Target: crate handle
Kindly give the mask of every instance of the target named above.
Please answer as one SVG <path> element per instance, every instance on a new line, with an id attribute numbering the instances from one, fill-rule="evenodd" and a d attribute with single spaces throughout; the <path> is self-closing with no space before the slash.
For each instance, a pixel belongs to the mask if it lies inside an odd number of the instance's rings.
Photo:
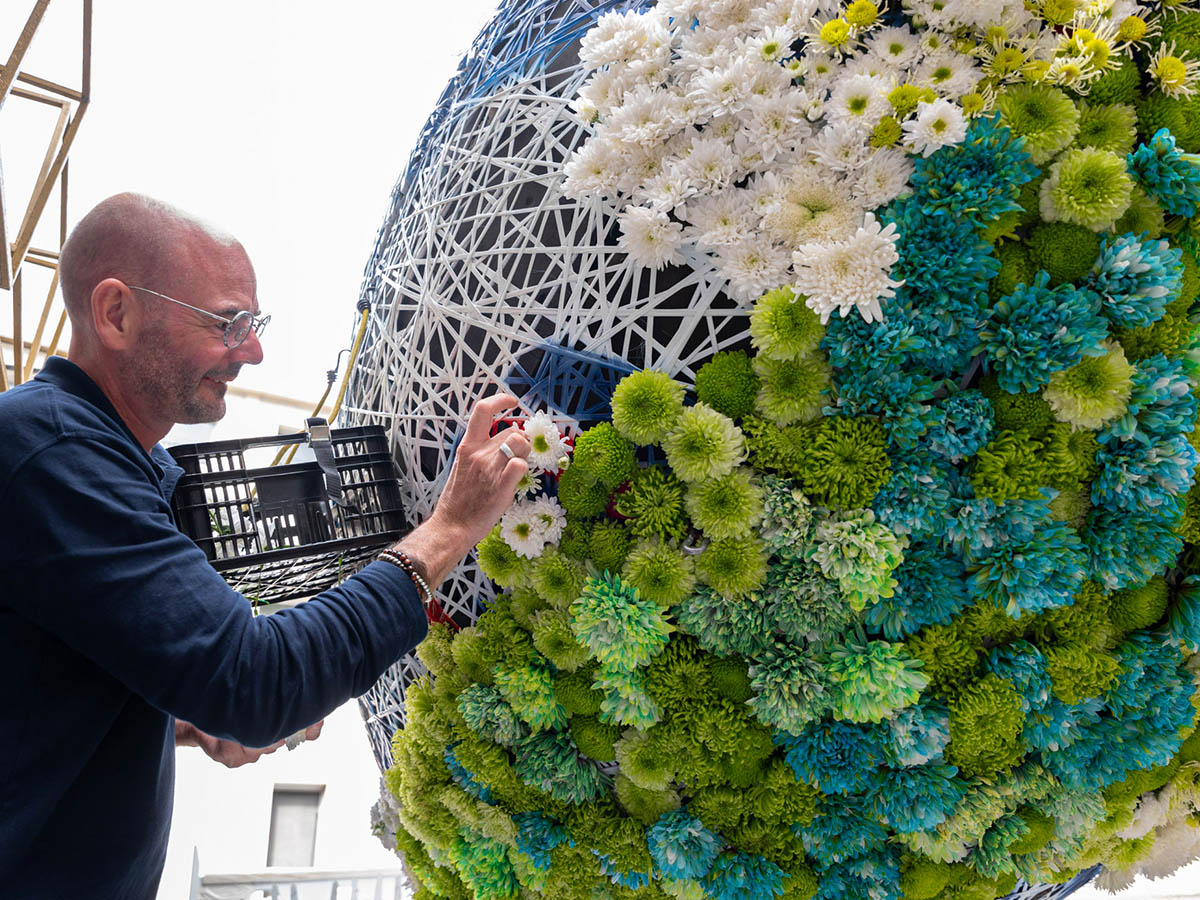
<path id="1" fill-rule="evenodd" d="M 335 456 L 330 436 L 330 429 L 326 420 L 320 417 L 306 418 L 306 429 L 309 443 L 313 450 L 316 460 L 324 478 L 326 494 L 330 503 L 335 506 L 344 506 L 341 478 L 336 465 Z"/>

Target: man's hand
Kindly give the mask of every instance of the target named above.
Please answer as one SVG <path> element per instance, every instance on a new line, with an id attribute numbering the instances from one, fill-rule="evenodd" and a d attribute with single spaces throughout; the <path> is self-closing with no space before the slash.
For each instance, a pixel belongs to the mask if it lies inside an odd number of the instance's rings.
<path id="1" fill-rule="evenodd" d="M 493 436 L 489 434 L 496 417 L 517 404 L 515 396 L 500 394 L 481 399 L 471 412 L 465 433 L 457 449 L 447 482 L 431 516 L 400 543 L 399 547 L 423 564 L 431 586 L 436 588 L 449 572 L 491 529 L 513 502 L 517 484 L 529 470 L 526 458 L 530 451 L 529 441 L 518 427 L 506 429 Z M 511 457 L 501 450 L 507 444 Z"/>
<path id="2" fill-rule="evenodd" d="M 177 720 L 175 730 L 176 746 L 198 746 L 212 759 L 230 768 L 234 768 L 254 762 L 284 745 L 285 741 L 279 741 L 267 747 L 261 748 L 249 748 L 232 741 L 217 738 L 203 732 L 189 723 Z M 305 729 L 305 740 L 313 740 L 318 737 L 323 726 L 323 720 Z"/>

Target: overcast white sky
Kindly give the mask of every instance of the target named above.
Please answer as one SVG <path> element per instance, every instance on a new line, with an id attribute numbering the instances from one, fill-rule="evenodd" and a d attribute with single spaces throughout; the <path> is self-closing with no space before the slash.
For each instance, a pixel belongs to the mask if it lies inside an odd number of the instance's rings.
<path id="1" fill-rule="evenodd" d="M 386 0 L 210 0 L 191 2 L 156 0 L 100 0 L 94 12 L 92 99 L 71 156 L 69 218 L 73 222 L 105 196 L 128 189 L 152 194 L 218 223 L 241 238 L 257 267 L 261 308 L 274 316 L 264 341 L 266 359 L 260 367 L 244 369 L 239 384 L 316 401 L 339 349 L 349 344 L 359 286 L 388 198 L 422 126 L 458 62 L 495 9 L 497 0 L 444 0 L 438 3 Z M 55 117 L 37 104 L 11 97 L 0 111 L 0 145 L 9 221 L 21 215 Z M 77 86 L 82 0 L 54 0 L 25 64 L 26 71 Z M 0 60 L 5 60 L 34 0 L 1 0 L 0 5 Z M 48 277 L 29 266 L 26 287 L 25 338 L 30 338 Z M 0 291 L 0 333 L 11 334 L 9 294 Z M 37 243 L 45 247 L 55 238 L 56 216 L 47 215 L 49 229 Z"/>

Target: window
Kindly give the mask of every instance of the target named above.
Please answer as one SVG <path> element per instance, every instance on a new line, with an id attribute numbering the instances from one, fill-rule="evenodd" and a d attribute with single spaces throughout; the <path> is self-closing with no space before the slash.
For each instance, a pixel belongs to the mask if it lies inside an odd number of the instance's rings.
<path id="1" fill-rule="evenodd" d="M 312 866 L 314 861 L 317 816 L 324 785 L 275 784 L 273 797 L 267 860 L 267 866 Z"/>

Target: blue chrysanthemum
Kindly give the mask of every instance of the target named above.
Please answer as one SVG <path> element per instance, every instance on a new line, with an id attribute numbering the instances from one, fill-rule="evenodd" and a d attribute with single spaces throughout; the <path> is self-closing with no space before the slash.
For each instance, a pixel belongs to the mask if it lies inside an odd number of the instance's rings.
<path id="1" fill-rule="evenodd" d="M 1140 145 L 1126 157 L 1130 172 L 1140 185 L 1171 215 L 1194 216 L 1200 203 L 1200 156 L 1182 152 L 1176 146 L 1175 138 L 1165 127 L 1156 132 L 1148 143 Z"/>
<path id="2" fill-rule="evenodd" d="M 1017 498 L 999 504 L 988 498 L 975 498 L 973 487 L 968 479 L 961 479 L 957 482 L 959 507 L 952 514 L 946 532 L 946 538 L 969 559 L 983 558 L 994 548 L 1007 541 L 1028 542 L 1039 529 L 1053 519 L 1050 509 L 1052 495 L 1044 491 L 1040 498 L 1030 499 Z"/>
<path id="3" fill-rule="evenodd" d="M 1026 713 L 1044 706 L 1051 696 L 1051 680 L 1048 672 L 1046 659 L 1036 647 L 1025 641 L 1020 640 L 992 649 L 985 661 L 987 670 L 1012 684 L 1021 696 L 1022 704 Z M 1073 595 L 1070 600 L 1067 606 L 1074 602 Z"/>
<path id="4" fill-rule="evenodd" d="M 1160 319 L 1169 303 L 1178 296 L 1182 283 L 1182 251 L 1171 247 L 1166 239 L 1140 239 L 1131 233 L 1116 238 L 1106 237 L 1086 284 L 1100 298 L 1102 313 L 1115 325 L 1128 328 L 1147 327 Z"/>
<path id="5" fill-rule="evenodd" d="M 1056 522 L 1044 526 L 1027 541 L 1011 540 L 1001 544 L 976 561 L 970 585 L 974 595 L 989 600 L 1004 608 L 1008 615 L 1016 617 L 1025 612 L 1037 612 L 1071 603 L 1074 595 L 1086 576 L 1086 558 L 1079 535 L 1073 529 Z"/>
<path id="6" fill-rule="evenodd" d="M 890 454 L 891 466 L 891 478 L 877 492 L 872 506 L 881 521 L 897 534 L 908 535 L 914 538 L 940 535 L 945 529 L 947 514 L 952 501 L 948 471 L 936 458 L 925 454 L 898 452 Z"/>
<path id="7" fill-rule="evenodd" d="M 1182 548 L 1182 538 L 1174 531 L 1178 518 L 1176 511 L 1160 507 L 1157 511 L 1130 514 L 1103 509 L 1092 509 L 1080 534 L 1089 557 L 1090 576 L 1110 591 L 1133 585 L 1141 585 L 1162 572 L 1176 559 Z"/>
<path id="8" fill-rule="evenodd" d="M 1054 753 L 1074 743 L 1084 735 L 1087 729 L 1099 722 L 1105 703 L 1099 698 L 1087 698 L 1077 703 L 1067 704 L 1052 695 L 1043 705 L 1030 711 L 1026 718 L 1022 738 L 1026 749 L 1045 753 Z"/>
<path id="9" fill-rule="evenodd" d="M 1187 651 L 1193 653 L 1200 653 L 1200 576 L 1190 575 L 1184 579 L 1175 604 L 1170 613 L 1168 621 L 1169 634 Z"/>
<path id="10" fill-rule="evenodd" d="M 663 814 L 647 831 L 647 841 L 650 853 L 659 871 L 667 878 L 679 880 L 700 879 L 707 875 L 720 851 L 722 843 L 717 835 L 705 828 L 700 819 L 692 815 L 685 809 L 676 809 Z"/>
<path id="11" fill-rule="evenodd" d="M 872 796 L 876 810 L 882 819 L 898 832 L 913 832 L 933 829 L 944 821 L 967 792 L 967 783 L 959 777 L 957 768 L 951 765 L 941 763 L 886 770 L 881 773 Z"/>
<path id="12" fill-rule="evenodd" d="M 807 725 L 799 734 L 793 735 L 776 732 L 775 741 L 786 748 L 785 758 L 798 779 L 813 784 L 826 793 L 849 794 L 861 792 L 871 783 L 877 768 L 884 759 L 884 746 L 888 734 L 886 725 L 870 723 L 854 723 L 838 720 L 824 720 Z"/>
<path id="13" fill-rule="evenodd" d="M 928 624 L 944 624 L 969 604 L 961 557 L 942 552 L 935 541 L 915 543 L 906 548 L 904 561 L 893 573 L 898 582 L 891 597 L 880 597 L 865 610 L 864 622 L 870 629 L 880 632 L 890 640 L 898 640 L 915 633 Z"/>
<path id="14" fill-rule="evenodd" d="M 1103 355 L 1102 341 L 1108 336 L 1108 324 L 1100 314 L 1100 298 L 1092 291 L 1065 284 L 1050 289 L 1048 273 L 1041 271 L 1035 276 L 1033 285 L 1018 285 L 1016 290 L 996 303 L 980 332 L 981 349 L 987 356 L 1001 388 L 1012 393 L 1038 390 L 1045 386 L 1051 374 L 1074 366 L 1086 355 Z"/>
<path id="15" fill-rule="evenodd" d="M 580 756 L 569 736 L 558 732 L 549 731 L 534 734 L 518 742 L 515 748 L 515 770 L 524 783 L 548 793 L 559 802 L 578 804 L 594 800 L 609 789 L 610 780 L 592 761 Z"/>
<path id="16" fill-rule="evenodd" d="M 941 148 L 929 157 L 914 157 L 914 171 L 910 183 L 918 199 L 928 207 L 942 209 L 956 219 L 967 220 L 979 228 L 1007 212 L 1020 209 L 1018 198 L 1021 186 L 1036 176 L 1039 172 L 1024 149 L 1024 138 L 1016 137 L 1001 123 L 999 113 L 975 118 L 963 142 Z"/>
<path id="17" fill-rule="evenodd" d="M 758 855 L 734 851 L 727 851 L 718 856 L 708 874 L 702 882 L 705 891 L 715 900 L 771 900 L 782 895 L 784 873 L 778 865 Z"/>
<path id="18" fill-rule="evenodd" d="M 889 733 L 885 747 L 885 754 L 888 764 L 895 767 L 920 766 L 940 758 L 950 740 L 948 707 L 941 701 L 926 699 L 913 706 L 900 710 L 887 722 Z"/>
<path id="19" fill-rule="evenodd" d="M 929 428 L 927 435 L 930 449 L 951 462 L 958 462 L 973 455 L 991 439 L 994 429 L 994 412 L 990 402 L 979 390 L 969 389 L 958 392 L 941 404 L 939 420 Z"/>
<path id="20" fill-rule="evenodd" d="M 1117 512 L 1147 512 L 1161 509 L 1167 513 L 1177 512 L 1182 498 L 1192 485 L 1197 463 L 1200 459 L 1195 449 L 1183 435 L 1175 434 L 1148 444 L 1136 440 L 1116 441 L 1101 446 L 1096 455 L 1101 470 L 1092 484 L 1091 497 L 1093 504 Z"/>
<path id="21" fill-rule="evenodd" d="M 1156 438 L 1190 433 L 1195 425 L 1197 414 L 1197 400 L 1193 393 L 1186 363 L 1182 360 L 1169 359 L 1160 353 L 1136 363 L 1127 410 L 1122 416 L 1107 424 L 1097 435 L 1097 441 L 1110 444 L 1115 439 L 1135 439 L 1148 444 Z"/>
<path id="22" fill-rule="evenodd" d="M 820 886 L 813 900 L 896 900 L 901 900 L 905 896 L 900 884 L 901 866 L 901 852 L 899 846 L 889 845 L 883 848 L 851 858 L 841 863 L 820 868 Z"/>
<path id="23" fill-rule="evenodd" d="M 545 870 L 551 865 L 550 851 L 564 842 L 574 845 L 566 828 L 541 812 L 520 812 L 511 817 L 517 827 L 516 842 L 518 850 L 530 858 L 535 868 Z"/>
<path id="24" fill-rule="evenodd" d="M 809 825 L 795 828 L 809 854 L 821 866 L 833 865 L 885 847 L 888 835 L 887 828 L 879 819 L 870 800 L 863 796 L 839 797 L 828 796 L 821 799 L 815 816 Z"/>

